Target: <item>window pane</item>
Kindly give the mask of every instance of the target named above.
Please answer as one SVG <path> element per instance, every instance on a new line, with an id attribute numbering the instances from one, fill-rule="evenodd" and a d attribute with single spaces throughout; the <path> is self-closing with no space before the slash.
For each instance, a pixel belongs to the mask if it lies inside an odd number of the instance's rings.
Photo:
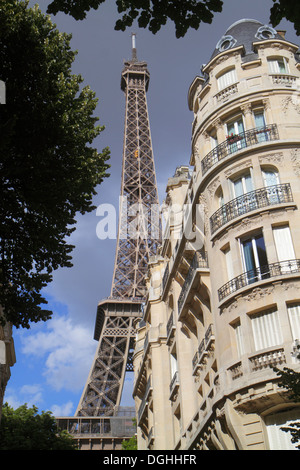
<path id="1" fill-rule="evenodd" d="M 258 235 L 260 236 L 255 237 L 256 247 L 259 261 L 259 265 L 260 267 L 265 266 L 268 264 L 266 253 L 266 250 L 263 235 Z"/>
<path id="2" fill-rule="evenodd" d="M 266 417 L 266 424 L 269 442 L 270 450 L 297 450 L 296 447 L 297 443 L 293 444 L 291 441 L 291 434 L 288 432 L 281 431 L 281 427 L 288 426 L 292 422 L 300 422 L 299 415 L 299 409 L 297 410 L 293 410 L 280 413 Z"/>
<path id="3" fill-rule="evenodd" d="M 274 227 L 273 232 L 275 243 L 278 259 L 279 262 L 287 260 L 291 260 L 295 259 L 295 255 L 292 240 L 289 226 L 285 226 L 281 227 Z"/>
<path id="4" fill-rule="evenodd" d="M 252 239 L 248 240 L 247 240 L 242 243 L 246 271 L 255 270 L 256 265 L 255 264 L 254 254 L 253 252 Z"/>
<path id="5" fill-rule="evenodd" d="M 279 320 L 279 313 L 275 310 L 272 310 L 255 315 L 251 317 L 251 322 L 255 347 L 256 351 L 281 344 L 282 342 L 282 337 L 280 325 Z"/>
<path id="6" fill-rule="evenodd" d="M 295 304 L 293 305 L 288 307 L 288 313 L 292 334 L 293 340 L 300 339 L 300 304 Z"/>
<path id="7" fill-rule="evenodd" d="M 255 123 L 256 127 L 261 127 L 265 126 L 264 112 L 263 114 L 263 112 L 259 112 L 254 114 L 255 119 Z"/>
<path id="8" fill-rule="evenodd" d="M 237 81 L 236 77 L 236 73 L 235 69 L 233 69 L 226 72 L 217 79 L 218 86 L 219 90 L 221 90 L 225 88 L 231 84 L 235 83 Z"/>
<path id="9" fill-rule="evenodd" d="M 234 327 L 236 338 L 237 349 L 238 353 L 238 357 L 241 357 L 244 353 L 244 348 L 242 334 L 241 324 L 239 323 L 237 323 Z"/>
<path id="10" fill-rule="evenodd" d="M 263 177 L 265 186 L 271 186 L 279 184 L 279 181 L 278 174 L 276 171 L 268 170 L 263 170 Z"/>
<path id="11" fill-rule="evenodd" d="M 246 192 L 251 192 L 254 188 L 253 189 L 252 178 L 250 174 L 248 175 L 246 175 L 244 179 L 245 180 L 245 184 Z"/>

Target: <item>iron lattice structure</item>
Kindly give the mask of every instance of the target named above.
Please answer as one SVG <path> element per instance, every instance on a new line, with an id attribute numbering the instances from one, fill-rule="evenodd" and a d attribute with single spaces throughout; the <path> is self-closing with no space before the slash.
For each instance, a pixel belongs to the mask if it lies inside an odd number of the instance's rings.
<path id="1" fill-rule="evenodd" d="M 156 254 L 157 247 L 161 242 L 161 222 L 159 212 L 159 204 L 146 95 L 150 78 L 146 63 L 137 60 L 134 34 L 132 44 L 132 59 L 124 63 L 121 79 L 121 87 L 126 97 L 123 156 L 118 234 L 111 294 L 109 298 L 102 300 L 98 305 L 94 337 L 98 342 L 98 346 L 88 379 L 76 412 L 76 416 L 107 416 L 116 415 L 121 402 L 125 373 L 133 370 L 132 361 L 135 333 L 135 319 L 142 317 L 142 308 L 146 294 L 145 276 L 147 272 L 149 256 Z"/>

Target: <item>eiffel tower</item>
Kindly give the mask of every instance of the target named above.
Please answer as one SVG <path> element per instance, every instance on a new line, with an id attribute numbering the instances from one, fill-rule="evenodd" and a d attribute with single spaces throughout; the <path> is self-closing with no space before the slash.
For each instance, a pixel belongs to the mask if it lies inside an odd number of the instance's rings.
<path id="1" fill-rule="evenodd" d="M 155 254 L 161 241 L 161 225 L 158 196 L 146 95 L 148 89 L 150 76 L 145 62 L 138 61 L 136 51 L 135 34 L 132 34 L 132 59 L 125 62 L 121 77 L 121 86 L 126 98 L 124 136 L 118 235 L 112 284 L 110 297 L 100 301 L 98 305 L 94 334 L 94 339 L 98 341 L 98 346 L 92 366 L 76 412 L 76 416 L 115 416 L 120 405 L 126 371 L 133 371 L 132 357 L 135 335 L 135 320 L 141 317 L 146 295 L 145 278 L 149 257 Z"/>

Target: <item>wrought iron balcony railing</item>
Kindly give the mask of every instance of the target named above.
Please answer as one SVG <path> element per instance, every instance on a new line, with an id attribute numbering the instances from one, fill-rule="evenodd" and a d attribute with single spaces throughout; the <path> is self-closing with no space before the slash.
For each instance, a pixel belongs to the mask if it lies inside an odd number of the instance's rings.
<path id="1" fill-rule="evenodd" d="M 204 337 L 200 343 L 196 352 L 192 360 L 193 369 L 195 372 L 196 366 L 202 362 L 204 357 L 208 355 L 208 348 L 209 350 L 211 344 L 214 340 L 214 336 L 213 331 L 212 324 L 210 324 L 207 329 Z"/>
<path id="2" fill-rule="evenodd" d="M 245 272 L 231 280 L 221 287 L 218 291 L 219 302 L 228 296 L 233 293 L 234 293 L 240 289 L 258 281 L 283 275 L 291 274 L 300 273 L 300 259 L 295 259 L 291 260 L 283 261 L 262 266 Z"/>
<path id="3" fill-rule="evenodd" d="M 287 183 L 267 187 L 252 191 L 240 196 L 225 204 L 210 217 L 210 222 L 211 234 L 217 231 L 222 226 L 236 218 L 249 212 L 268 206 L 283 203 L 293 202 L 293 197 L 290 185 L 291 184 Z"/>
<path id="4" fill-rule="evenodd" d="M 272 125 L 257 127 L 235 135 L 228 136 L 226 140 L 218 145 L 205 156 L 201 162 L 202 172 L 203 175 L 219 161 L 231 154 L 235 153 L 244 148 L 263 142 L 277 140 L 279 137 L 276 123 Z"/>
<path id="5" fill-rule="evenodd" d="M 194 276 L 194 273 L 196 269 L 201 268 L 208 268 L 208 263 L 207 252 L 206 252 L 202 250 L 198 252 L 196 251 L 193 258 L 191 263 L 180 294 L 178 300 L 178 314 L 180 314 L 187 292 L 189 289 L 190 284 Z"/>
<path id="6" fill-rule="evenodd" d="M 170 387 L 169 386 L 170 393 L 170 397 L 173 394 L 179 385 L 179 378 L 178 371 L 176 371 L 173 376 L 171 380 Z"/>

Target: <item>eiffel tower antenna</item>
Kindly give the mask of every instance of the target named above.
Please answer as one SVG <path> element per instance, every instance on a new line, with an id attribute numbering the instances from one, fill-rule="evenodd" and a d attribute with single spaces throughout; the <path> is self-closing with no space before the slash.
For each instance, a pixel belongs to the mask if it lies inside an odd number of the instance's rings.
<path id="1" fill-rule="evenodd" d="M 131 33 L 132 39 L 132 60 L 137 61 L 137 57 L 136 44 L 136 35 L 135 33 Z"/>
<path id="2" fill-rule="evenodd" d="M 112 416 L 116 414 L 121 402 L 122 391 L 126 372 L 132 370 L 132 356 L 135 336 L 134 319 L 142 317 L 142 308 L 146 295 L 145 277 L 147 273 L 149 257 L 155 254 L 161 241 L 161 223 L 158 196 L 146 95 L 148 89 L 150 76 L 145 62 L 138 61 L 136 51 L 136 35 L 132 33 L 132 59 L 125 62 L 121 77 L 121 88 L 125 95 L 125 120 L 120 201 L 119 225 L 111 292 L 110 297 L 99 302 L 97 310 L 94 337 L 98 342 L 98 348 L 83 393 L 76 411 L 76 416 Z"/>

